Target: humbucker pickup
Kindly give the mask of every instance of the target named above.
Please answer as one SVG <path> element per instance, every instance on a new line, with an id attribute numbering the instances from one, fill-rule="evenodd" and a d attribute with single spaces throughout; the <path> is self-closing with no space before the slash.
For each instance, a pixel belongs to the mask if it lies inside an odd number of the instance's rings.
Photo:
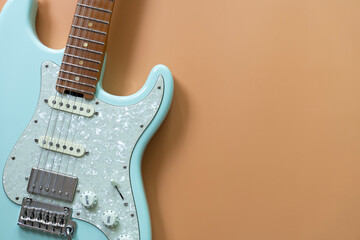
<path id="1" fill-rule="evenodd" d="M 42 136 L 43 137 L 40 137 L 38 142 L 40 147 L 53 151 L 69 155 L 76 157 L 80 157 L 84 155 L 85 153 L 85 148 L 81 145 L 55 138 Z"/>
<path id="2" fill-rule="evenodd" d="M 94 107 L 82 101 L 78 102 L 74 101 L 64 98 L 52 96 L 48 100 L 49 107 L 59 110 L 87 117 L 91 117 L 93 116 L 95 112 Z"/>
<path id="3" fill-rule="evenodd" d="M 74 197 L 78 179 L 77 177 L 67 175 L 60 173 L 50 171 L 36 168 L 32 168 L 27 188 L 28 193 L 38 194 L 43 196 L 65 201 L 72 202 Z"/>
<path id="4" fill-rule="evenodd" d="M 71 236 L 75 230 L 76 226 L 75 222 L 71 220 L 72 209 L 66 207 L 62 207 L 36 201 L 30 198 L 23 198 L 22 205 L 18 221 L 18 225 L 23 227 L 58 235 L 59 236 Z"/>

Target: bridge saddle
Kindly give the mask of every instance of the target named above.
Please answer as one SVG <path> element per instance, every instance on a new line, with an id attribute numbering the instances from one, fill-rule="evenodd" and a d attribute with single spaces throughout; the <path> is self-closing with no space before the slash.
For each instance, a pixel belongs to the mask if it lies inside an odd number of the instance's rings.
<path id="1" fill-rule="evenodd" d="M 18 220 L 18 224 L 22 227 L 40 231 L 53 234 L 60 236 L 66 236 L 70 239 L 76 228 L 76 223 L 71 220 L 72 209 L 65 207 L 57 206 L 49 204 L 36 201 L 30 198 L 24 198 L 22 202 L 22 206 Z"/>

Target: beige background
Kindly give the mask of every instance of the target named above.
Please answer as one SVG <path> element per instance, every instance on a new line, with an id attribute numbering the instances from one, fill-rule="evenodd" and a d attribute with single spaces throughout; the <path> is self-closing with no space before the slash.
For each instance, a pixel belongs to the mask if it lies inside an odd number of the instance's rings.
<path id="1" fill-rule="evenodd" d="M 143 85 L 152 66 L 158 63 L 166 64 L 173 72 L 175 84 L 173 105 L 162 127 L 150 143 L 144 157 L 143 172 L 151 212 L 154 240 L 240 239 L 247 240 L 311 239 L 318 240 L 360 239 L 360 53 L 360 2 L 356 0 L 307 0 L 303 1 L 283 0 L 225 0 L 219 1 L 191 0 L 117 0 L 109 42 L 107 67 L 104 82 L 104 88 L 112 94 L 128 95 L 137 91 Z M 38 34 L 45 45 L 55 48 L 64 47 L 76 4 L 75 0 L 40 0 L 37 21 Z M 0 0 L 1 8 L 6 0 Z"/>

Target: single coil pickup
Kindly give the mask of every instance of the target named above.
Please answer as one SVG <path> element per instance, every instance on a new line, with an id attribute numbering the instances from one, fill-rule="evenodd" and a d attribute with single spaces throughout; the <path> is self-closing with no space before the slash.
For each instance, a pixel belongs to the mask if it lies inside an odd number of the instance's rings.
<path id="1" fill-rule="evenodd" d="M 38 141 L 39 146 L 45 149 L 65 154 L 70 155 L 76 157 L 82 157 L 85 153 L 85 148 L 81 145 L 77 144 L 67 141 L 55 138 L 49 137 L 41 136 Z"/>
<path id="2" fill-rule="evenodd" d="M 36 194 L 43 196 L 68 202 L 72 202 L 74 197 L 78 179 L 77 177 L 67 175 L 60 173 L 50 171 L 36 168 L 31 169 L 30 177 L 28 183 L 27 190 L 29 193 Z M 31 216 L 30 214 L 26 216 Z"/>
<path id="3" fill-rule="evenodd" d="M 93 116 L 95 112 L 94 107 L 88 104 L 83 102 L 83 99 L 78 102 L 64 98 L 52 96 L 48 100 L 49 107 L 66 112 L 75 114 L 87 117 L 91 117 Z"/>
<path id="4" fill-rule="evenodd" d="M 49 204 L 36 201 L 30 198 L 23 198 L 20 214 L 18 220 L 18 224 L 22 227 L 40 231 L 61 236 L 67 236 L 67 229 L 71 234 L 75 231 L 76 225 L 75 221 L 71 221 L 72 209 L 65 207 L 57 206 Z"/>

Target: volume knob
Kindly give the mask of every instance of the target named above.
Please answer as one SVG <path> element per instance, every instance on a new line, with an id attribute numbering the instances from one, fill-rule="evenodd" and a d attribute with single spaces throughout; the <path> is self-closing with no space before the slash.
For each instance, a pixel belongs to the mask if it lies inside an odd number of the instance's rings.
<path id="1" fill-rule="evenodd" d="M 92 208 L 96 206 L 97 202 L 97 198 L 96 194 L 90 191 L 86 191 L 80 195 L 82 205 L 87 208 Z"/>
<path id="2" fill-rule="evenodd" d="M 104 212 L 101 218 L 102 218 L 102 222 L 104 223 L 106 227 L 115 227 L 118 223 L 119 222 L 118 215 L 117 213 L 111 210 L 109 210 Z"/>

